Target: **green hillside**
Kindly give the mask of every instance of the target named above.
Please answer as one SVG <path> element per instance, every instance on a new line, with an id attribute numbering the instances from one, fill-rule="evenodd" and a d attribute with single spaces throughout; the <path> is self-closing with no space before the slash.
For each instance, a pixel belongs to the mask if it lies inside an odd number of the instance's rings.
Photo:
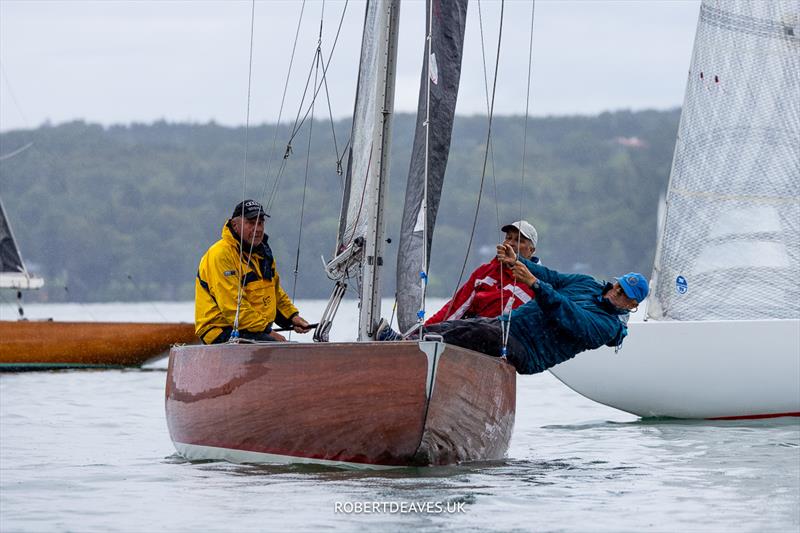
<path id="1" fill-rule="evenodd" d="M 245 130 L 215 125 L 155 123 L 107 127 L 77 122 L 0 134 L 0 156 L 34 141 L 33 148 L 0 163 L 0 191 L 22 252 L 30 266 L 47 279 L 47 289 L 26 295 L 26 301 L 185 300 L 192 298 L 197 261 L 208 246 L 218 238 L 224 220 L 242 196 L 245 154 Z M 524 117 L 496 117 L 494 124 L 494 173 L 489 165 L 468 271 L 489 257 L 501 235 L 496 224 L 517 220 L 520 212 L 539 229 L 539 254 L 548 266 L 606 277 L 634 269 L 649 273 L 654 255 L 658 199 L 667 183 L 679 113 L 675 111 L 609 112 L 593 117 L 553 117 L 530 120 L 526 179 L 521 191 L 520 177 Z M 430 294 L 443 297 L 452 291 L 464 259 L 477 200 L 487 122 L 485 117 L 458 117 L 434 242 Z M 340 207 L 341 187 L 329 122 L 314 122 L 296 297 L 327 297 L 331 287 L 321 270 L 320 255 L 331 257 Z M 285 288 L 292 292 L 308 139 L 306 127 L 295 139 L 267 228 Z M 393 292 L 395 255 L 413 132 L 414 116 L 403 113 L 395 117 L 387 230 L 389 238 L 385 295 Z M 258 198 L 271 189 L 275 168 L 281 161 L 288 131 L 279 130 L 277 154 L 268 180 L 265 176 L 275 126 L 263 125 L 249 130 L 246 196 Z M 350 120 L 335 123 L 339 151 L 348 139 Z"/>

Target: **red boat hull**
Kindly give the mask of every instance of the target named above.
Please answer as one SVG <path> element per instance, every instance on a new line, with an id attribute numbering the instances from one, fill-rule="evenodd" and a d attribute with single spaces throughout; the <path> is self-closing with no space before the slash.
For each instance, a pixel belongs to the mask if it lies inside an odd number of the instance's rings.
<path id="1" fill-rule="evenodd" d="M 513 429 L 516 385 L 514 368 L 504 361 L 458 347 L 432 342 L 396 342 L 392 343 L 240 344 L 176 347 L 171 350 L 166 389 L 166 413 L 170 434 L 177 448 L 192 459 L 217 458 L 248 461 L 317 462 L 369 467 L 450 464 L 465 461 L 499 459 L 505 455 Z"/>

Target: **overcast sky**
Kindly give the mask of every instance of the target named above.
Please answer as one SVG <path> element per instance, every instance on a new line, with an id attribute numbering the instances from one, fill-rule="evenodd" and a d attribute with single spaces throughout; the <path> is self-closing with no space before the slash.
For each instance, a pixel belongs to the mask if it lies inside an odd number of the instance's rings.
<path id="1" fill-rule="evenodd" d="M 0 130 L 35 127 L 48 120 L 55 123 L 78 119 L 105 124 L 154 121 L 159 119 L 241 125 L 246 120 L 251 1 L 58 1 L 0 0 Z M 699 0 L 643 1 L 537 1 L 535 9 L 531 115 L 589 114 L 618 109 L 670 108 L 681 105 L 699 8 Z M 276 122 L 302 1 L 259 0 L 255 6 L 251 123 Z M 506 0 L 496 110 L 502 114 L 524 114 L 531 3 Z M 364 1 L 349 0 L 340 39 L 330 64 L 329 83 L 334 117 L 352 114 Z M 424 1 L 405 0 L 401 8 L 396 111 L 415 111 L 424 33 Z M 458 114 L 486 113 L 477 0 L 470 0 Z M 294 115 L 316 46 L 323 2 L 308 0 L 305 5 L 284 116 Z M 493 65 L 501 5 L 499 0 L 481 0 L 486 51 Z M 324 3 L 323 52 L 329 54 L 345 1 L 329 0 Z"/>

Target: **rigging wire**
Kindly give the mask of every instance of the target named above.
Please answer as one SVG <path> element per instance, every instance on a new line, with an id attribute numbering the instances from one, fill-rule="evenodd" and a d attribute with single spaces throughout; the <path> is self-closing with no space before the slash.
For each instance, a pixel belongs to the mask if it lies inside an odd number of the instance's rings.
<path id="1" fill-rule="evenodd" d="M 273 136 L 272 144 L 266 169 L 264 183 L 259 198 L 264 206 L 264 199 L 272 165 L 274 158 L 277 141 L 278 132 L 280 128 L 289 82 L 293 66 L 302 21 L 306 2 L 306 0 L 303 0 L 298 18 L 298 21 L 287 73 L 285 81 L 277 120 Z M 271 210 L 271 197 L 266 208 L 266 214 L 269 214 Z M 274 186 L 272 193 L 274 195 Z"/>
<path id="2" fill-rule="evenodd" d="M 305 121 L 308 117 L 321 89 L 326 86 L 327 76 L 327 71 L 338 41 L 346 11 L 348 2 L 345 3 L 331 50 L 329 54 L 327 63 L 323 61 L 323 69 L 322 82 L 318 83 L 315 82 L 313 96 L 301 120 L 300 117 L 305 101 L 305 95 L 307 91 L 310 78 L 317 61 L 312 62 L 312 66 L 310 69 L 308 79 L 304 91 L 304 95 L 298 108 L 298 112 L 292 130 L 288 144 L 290 146 L 292 141 L 302 127 Z M 321 47 L 315 54 L 321 54 Z"/>
<path id="3" fill-rule="evenodd" d="M 483 30 L 482 7 L 480 0 L 478 0 L 478 12 L 481 41 L 481 45 L 484 85 L 486 99 L 487 117 L 489 116 L 489 110 L 490 104 L 489 100 L 490 96 L 488 82 L 484 34 Z M 489 145 L 491 164 L 496 220 L 496 227 L 500 228 L 501 224 L 499 214 L 499 206 L 500 200 L 497 188 L 497 179 L 494 156 L 493 143 L 491 140 Z M 503 287 L 505 286 L 504 277 L 505 267 L 500 263 L 499 272 L 500 300 L 500 310 L 499 315 L 504 315 L 505 305 L 503 295 Z M 503 333 L 502 338 L 506 337 Z"/>
<path id="4" fill-rule="evenodd" d="M 252 80 L 252 68 L 255 10 L 255 0 L 252 0 L 250 38 L 249 50 L 248 83 L 246 109 L 245 136 L 245 145 L 243 171 L 242 196 L 242 203 L 246 198 L 246 191 L 249 139 L 250 111 Z M 243 236 L 240 236 L 239 243 L 239 264 L 237 300 L 236 310 L 231 338 L 238 338 L 238 331 L 241 302 L 243 296 L 242 263 L 244 253 L 243 246 Z M 251 254 L 253 246 L 251 242 L 250 252 Z"/>
<path id="5" fill-rule="evenodd" d="M 294 123 L 292 127 L 292 132 L 289 140 L 287 143 L 287 148 L 286 153 L 291 153 L 292 142 L 302 126 L 300 122 L 300 116 L 303 110 L 305 101 L 312 78 L 315 72 L 316 65 L 318 64 L 319 48 L 315 48 L 313 58 L 308 73 L 305 85 L 301 97 Z M 315 84 L 315 92 L 310 103 L 311 106 L 315 101 L 318 89 Z M 303 116 L 303 124 L 307 115 L 307 114 Z M 298 122 L 301 125 L 298 127 Z"/>
<path id="6" fill-rule="evenodd" d="M 522 220 L 523 201 L 525 194 L 525 182 L 527 151 L 528 130 L 532 73 L 533 34 L 534 30 L 535 0 L 532 0 L 530 30 L 526 98 L 526 104 L 524 124 L 523 147 L 521 166 L 518 220 Z M 508 322 L 501 321 L 502 337 L 502 354 L 505 356 L 507 352 L 507 346 L 512 316 L 509 311 Z M 522 236 L 520 231 L 518 231 L 517 240 L 517 250 L 519 250 Z M 502 296 L 501 290 L 501 314 L 503 313 Z"/>
<path id="7" fill-rule="evenodd" d="M 489 92 L 484 38 L 482 12 L 481 1 L 478 0 L 478 11 L 480 34 L 482 59 L 483 69 L 484 85 L 486 100 L 487 117 L 488 117 L 490 104 L 489 99 Z M 495 210 L 497 227 L 500 227 L 499 206 L 499 196 L 497 190 L 497 177 L 495 167 L 495 163 L 493 145 L 493 140 L 491 140 L 489 148 L 490 152 L 491 167 L 493 182 L 495 205 Z"/>
<path id="8" fill-rule="evenodd" d="M 429 1 L 427 44 L 427 55 L 426 60 L 427 70 L 426 75 L 427 79 L 426 92 L 425 141 L 424 175 L 423 184 L 423 194 L 420 208 L 422 219 L 422 265 L 419 273 L 421 290 L 421 297 L 420 308 L 417 314 L 419 329 L 419 338 L 422 339 L 424 334 L 424 327 L 426 303 L 426 292 L 428 277 L 428 190 L 430 125 L 431 76 L 432 35 L 433 19 L 433 1 Z"/>
<path id="9" fill-rule="evenodd" d="M 499 63 L 500 50 L 501 46 L 504 15 L 504 6 L 505 0 L 501 0 L 500 19 L 495 66 L 491 97 L 491 105 L 489 111 L 486 148 L 485 148 L 478 196 L 469 239 L 464 259 L 456 286 L 450 300 L 446 316 L 450 315 L 455 297 L 464 275 L 471 248 L 473 241 L 479 213 L 486 173 L 492 129 L 493 115 L 494 106 Z"/>
<path id="10" fill-rule="evenodd" d="M 311 121 L 309 121 L 307 151 L 305 165 L 304 182 L 298 226 L 299 225 L 294 269 L 293 273 L 292 300 L 295 301 L 297 283 L 299 272 L 299 264 L 301 249 L 304 214 L 309 173 L 311 148 L 314 120 L 314 104 L 312 101 L 311 114 Z M 316 67 L 314 71 L 314 84 L 317 84 L 322 55 L 321 48 L 323 30 L 324 10 L 324 0 L 323 0 L 316 57 Z"/>
<path id="11" fill-rule="evenodd" d="M 278 172 L 275 177 L 267 205 L 267 214 L 271 211 L 283 173 L 286 167 L 286 162 L 292 151 L 291 143 L 308 116 L 308 111 L 303 119 L 298 124 L 296 120 L 286 146 L 286 150 L 284 154 L 283 160 Z M 327 78 L 327 71 L 336 48 L 349 2 L 349 0 L 346 0 L 343 7 L 336 33 L 328 58 L 327 63 L 323 61 L 322 78 L 323 84 Z M 322 84 L 316 90 L 312 99 L 311 104 L 315 101 Z M 298 117 L 300 109 L 302 111 L 302 102 L 298 108 Z M 287 73 L 287 85 L 289 76 Z M 313 63 L 310 70 L 314 68 Z M 295 47 L 297 42 L 296 36 Z"/>
<path id="12" fill-rule="evenodd" d="M 338 176 L 342 176 L 343 173 L 342 168 L 342 160 L 347 147 L 350 142 L 349 138 L 343 150 L 340 154 L 336 137 L 336 131 L 332 111 L 332 107 L 330 99 L 330 93 L 328 88 L 327 79 L 323 79 L 328 110 L 334 146 L 334 150 L 336 155 L 336 172 Z M 323 62 L 323 69 L 327 68 Z"/>
<path id="13" fill-rule="evenodd" d="M 25 126 L 28 126 L 30 123 L 27 117 L 19 104 L 4 66 L 2 62 L 0 62 L 0 72 L 5 83 L 7 90 L 16 109 L 22 119 Z"/>

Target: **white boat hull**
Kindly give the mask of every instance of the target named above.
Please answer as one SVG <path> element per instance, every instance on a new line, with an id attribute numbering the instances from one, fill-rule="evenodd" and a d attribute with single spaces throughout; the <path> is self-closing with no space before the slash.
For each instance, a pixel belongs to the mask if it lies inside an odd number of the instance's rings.
<path id="1" fill-rule="evenodd" d="M 629 324 L 629 334 L 618 354 L 610 347 L 580 354 L 575 358 L 552 368 L 551 372 L 560 380 L 575 391 L 597 402 L 643 417 L 667 417 L 701 419 L 765 418 L 779 416 L 800 416 L 800 320 L 789 320 L 674 322 L 633 322 Z"/>

